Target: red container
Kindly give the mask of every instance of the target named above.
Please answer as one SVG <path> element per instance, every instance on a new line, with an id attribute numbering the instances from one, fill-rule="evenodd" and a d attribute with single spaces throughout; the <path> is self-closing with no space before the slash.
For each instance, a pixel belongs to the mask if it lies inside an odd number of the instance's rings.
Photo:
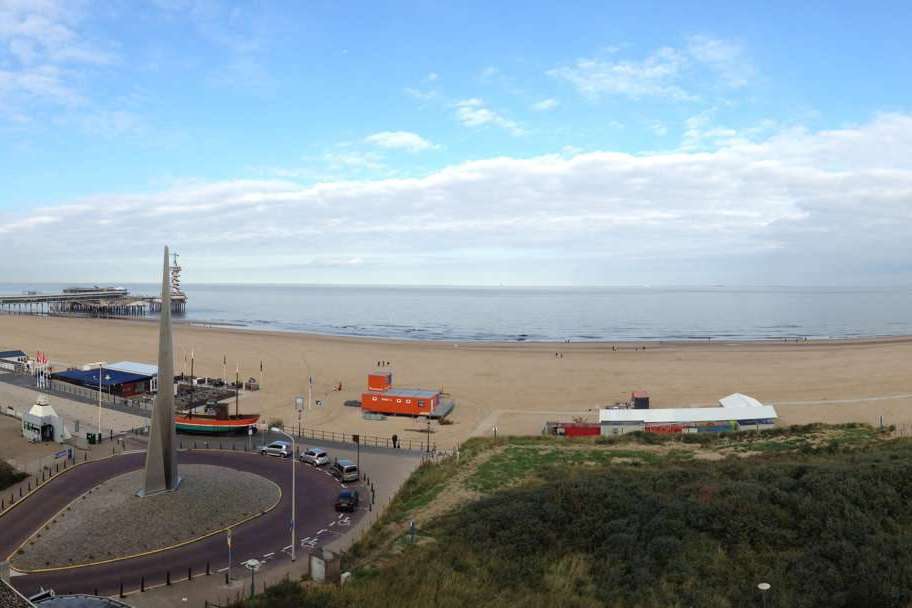
<path id="1" fill-rule="evenodd" d="M 435 409 L 439 402 L 439 392 L 431 391 L 403 389 L 392 389 L 382 392 L 363 392 L 361 401 L 363 410 L 377 413 L 398 415 L 428 415 Z"/>
<path id="2" fill-rule="evenodd" d="M 601 429 L 599 424 L 578 423 L 569 423 L 563 425 L 564 432 L 563 434 L 568 437 L 593 436 L 597 436 L 601 434 Z"/>
<path id="3" fill-rule="evenodd" d="M 391 372 L 375 372 L 368 375 L 368 390 L 375 391 L 384 391 L 388 389 L 392 386 L 392 376 Z"/>

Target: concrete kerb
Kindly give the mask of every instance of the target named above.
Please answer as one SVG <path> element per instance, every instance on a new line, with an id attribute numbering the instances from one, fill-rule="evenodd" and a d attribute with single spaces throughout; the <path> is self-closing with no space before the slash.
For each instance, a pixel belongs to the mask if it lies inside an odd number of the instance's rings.
<path id="1" fill-rule="evenodd" d="M 122 454 L 111 454 L 103 456 L 99 458 L 87 459 L 80 461 L 78 459 L 69 466 L 58 472 L 53 473 L 45 480 L 40 482 L 35 477 L 35 484 L 32 488 L 6 507 L 0 513 L 0 519 L 27 499 L 36 493 L 39 489 L 44 488 L 46 484 L 56 479 L 79 466 L 108 459 Z M 30 480 L 26 479 L 2 492 L 5 493 L 13 488 L 20 488 Z"/>

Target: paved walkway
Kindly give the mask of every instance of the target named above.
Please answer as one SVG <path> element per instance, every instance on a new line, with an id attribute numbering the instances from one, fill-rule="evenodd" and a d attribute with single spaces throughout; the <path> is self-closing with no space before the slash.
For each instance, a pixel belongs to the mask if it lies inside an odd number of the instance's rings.
<path id="1" fill-rule="evenodd" d="M 67 430 L 75 436 L 77 424 L 79 428 L 78 434 L 84 437 L 86 432 L 95 432 L 97 427 L 97 406 L 53 394 L 42 393 L 31 387 L 25 387 L 5 382 L 0 382 L 0 410 L 6 411 L 10 408 L 20 414 L 29 410 L 39 395 L 46 394 L 49 403 L 64 420 Z M 143 428 L 149 424 L 148 418 L 107 408 L 102 408 L 102 423 L 103 433 L 108 434 L 112 431 L 116 434 L 138 428 Z"/>

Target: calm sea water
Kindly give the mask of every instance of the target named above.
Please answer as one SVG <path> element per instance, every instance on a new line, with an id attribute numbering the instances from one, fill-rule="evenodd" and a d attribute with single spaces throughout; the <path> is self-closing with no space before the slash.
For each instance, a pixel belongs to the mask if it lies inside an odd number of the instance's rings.
<path id="1" fill-rule="evenodd" d="M 825 338 L 912 335 L 912 288 L 742 288 L 720 287 L 684 288 L 479 288 L 237 285 L 190 285 L 184 286 L 190 300 L 184 320 L 203 323 L 238 325 L 253 329 L 284 330 L 338 335 L 427 340 L 496 341 L 701 340 L 712 339 L 764 340 L 794 337 Z M 20 293 L 25 290 L 58 291 L 63 285 L 0 284 L 0 293 Z M 122 284 L 137 293 L 154 294 L 155 285 Z"/>

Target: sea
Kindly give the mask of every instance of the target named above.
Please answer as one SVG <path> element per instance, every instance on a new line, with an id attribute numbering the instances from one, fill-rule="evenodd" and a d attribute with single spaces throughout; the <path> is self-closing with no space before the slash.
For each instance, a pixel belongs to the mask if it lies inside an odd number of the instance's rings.
<path id="1" fill-rule="evenodd" d="M 208 284 L 184 284 L 189 299 L 186 313 L 175 321 L 262 330 L 410 340 L 535 342 L 764 340 L 803 339 L 831 339 L 912 335 L 912 287 L 459 287 Z M 69 284 L 0 284 L 0 294 L 58 291 Z M 155 294 L 158 288 L 155 284 L 117 284 L 139 294 Z"/>

